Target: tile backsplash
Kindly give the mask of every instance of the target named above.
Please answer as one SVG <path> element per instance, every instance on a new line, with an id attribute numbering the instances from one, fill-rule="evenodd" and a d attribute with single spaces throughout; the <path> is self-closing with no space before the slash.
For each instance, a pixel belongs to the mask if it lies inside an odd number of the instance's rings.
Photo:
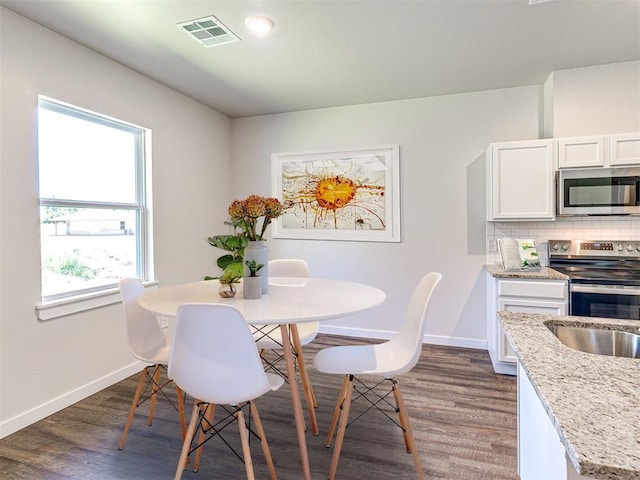
<path id="1" fill-rule="evenodd" d="M 551 239 L 618 240 L 640 240 L 640 217 L 622 217 L 570 217 L 548 222 L 487 222 L 487 263 L 500 263 L 499 253 L 491 250 L 498 238 L 506 237 L 513 238 L 533 238 L 536 242 L 543 267 L 548 265 L 548 246 L 547 241 Z"/>

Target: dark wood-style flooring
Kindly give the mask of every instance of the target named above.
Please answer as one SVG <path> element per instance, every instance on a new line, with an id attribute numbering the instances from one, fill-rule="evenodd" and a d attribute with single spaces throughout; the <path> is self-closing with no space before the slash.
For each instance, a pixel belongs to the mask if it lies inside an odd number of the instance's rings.
<path id="1" fill-rule="evenodd" d="M 516 387 L 515 378 L 494 374 L 486 351 L 470 349 L 425 345 L 419 362 L 413 370 L 399 378 L 427 478 L 466 480 L 504 480 L 517 478 L 517 456 Z M 0 441 L 0 479 L 155 480 L 173 478 L 181 447 L 180 430 L 177 414 L 166 401 L 158 401 L 154 424 L 147 427 L 145 417 L 146 405 L 141 408 L 134 419 L 124 450 L 118 452 L 117 445 L 136 384 L 135 375 Z M 371 411 L 347 429 L 337 475 L 338 479 L 411 479 L 416 477 L 411 455 L 406 453 L 400 430 L 379 412 Z M 279 478 L 285 480 L 302 478 L 299 453 L 287 386 L 261 397 L 257 402 Z M 309 370 L 319 404 L 317 411 L 320 436 L 307 435 L 311 470 L 313 479 L 326 479 L 332 453 L 323 445 L 342 378 L 321 374 L 310 367 Z M 185 471 L 182 479 L 245 479 L 244 465 L 216 438 L 206 444 L 199 472 Z M 314 353 L 321 348 L 334 344 L 366 343 L 366 340 L 324 335 L 319 335 L 315 342 L 305 348 L 306 364 L 311 366 Z M 257 479 L 269 479 L 259 443 L 252 441 L 252 454 Z M 226 440 L 239 446 L 237 428 L 233 426 L 226 430 Z M 186 407 L 189 416 L 192 404 L 190 398 Z M 357 414 L 357 404 L 353 404 L 352 417 Z"/>

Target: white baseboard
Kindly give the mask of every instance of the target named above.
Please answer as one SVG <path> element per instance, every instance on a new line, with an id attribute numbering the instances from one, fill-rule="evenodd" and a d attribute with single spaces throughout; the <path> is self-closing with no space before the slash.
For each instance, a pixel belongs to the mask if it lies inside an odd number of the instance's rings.
<path id="1" fill-rule="evenodd" d="M 459 337 L 450 337 L 430 335 L 425 335 L 423 339 L 423 343 L 456 347 L 486 350 L 489 348 L 486 340 L 475 339 Z"/>
<path id="2" fill-rule="evenodd" d="M 0 439 L 7 436 L 71 405 L 112 385 L 136 373 L 140 372 L 144 365 L 142 362 L 135 362 L 129 365 L 58 397 L 0 423 Z"/>
<path id="3" fill-rule="evenodd" d="M 367 330 L 358 328 L 329 326 L 321 324 L 319 333 L 374 339 L 389 340 L 396 332 L 379 330 Z M 459 337 L 450 337 L 430 335 L 423 336 L 423 343 L 449 346 L 487 350 L 487 340 L 472 339 Z"/>
<path id="4" fill-rule="evenodd" d="M 352 337 L 387 340 L 391 338 L 394 332 L 377 330 L 366 330 L 357 328 L 329 326 L 320 324 L 319 332 L 324 334 L 337 335 Z"/>

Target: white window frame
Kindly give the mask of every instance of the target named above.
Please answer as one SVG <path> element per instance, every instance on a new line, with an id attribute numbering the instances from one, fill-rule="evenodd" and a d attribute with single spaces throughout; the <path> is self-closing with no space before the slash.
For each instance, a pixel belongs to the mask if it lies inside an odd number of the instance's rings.
<path id="1" fill-rule="evenodd" d="M 158 284 L 153 280 L 153 264 L 151 243 L 152 235 L 151 190 L 151 130 L 84 109 L 47 97 L 38 95 L 38 108 L 44 108 L 81 119 L 133 133 L 136 139 L 135 175 L 136 179 L 136 199 L 133 203 L 111 202 L 96 202 L 40 197 L 40 206 L 118 209 L 136 210 L 137 233 L 136 238 L 136 273 L 146 286 L 154 286 Z M 48 320 L 120 302 L 121 300 L 117 284 L 113 283 L 97 287 L 75 290 L 42 297 L 42 301 L 36 307 L 36 313 L 39 320 Z"/>

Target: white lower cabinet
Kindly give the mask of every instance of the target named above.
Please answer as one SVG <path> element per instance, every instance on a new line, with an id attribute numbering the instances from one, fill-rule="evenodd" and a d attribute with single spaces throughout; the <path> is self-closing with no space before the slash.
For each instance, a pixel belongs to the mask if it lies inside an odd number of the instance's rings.
<path id="1" fill-rule="evenodd" d="M 497 317 L 497 311 L 503 311 L 560 315 L 567 315 L 567 282 L 560 280 L 540 280 L 501 278 L 496 278 L 488 274 L 487 283 L 488 287 L 487 310 L 487 334 L 488 348 L 494 369 L 497 373 L 515 375 L 516 371 L 517 359 Z"/>
<path id="2" fill-rule="evenodd" d="M 576 471 L 566 455 L 566 450 L 559 437 L 531 382 L 527 376 L 522 366 L 518 365 L 517 377 L 518 411 L 518 471 L 520 480 L 572 480 L 587 479 Z"/>

